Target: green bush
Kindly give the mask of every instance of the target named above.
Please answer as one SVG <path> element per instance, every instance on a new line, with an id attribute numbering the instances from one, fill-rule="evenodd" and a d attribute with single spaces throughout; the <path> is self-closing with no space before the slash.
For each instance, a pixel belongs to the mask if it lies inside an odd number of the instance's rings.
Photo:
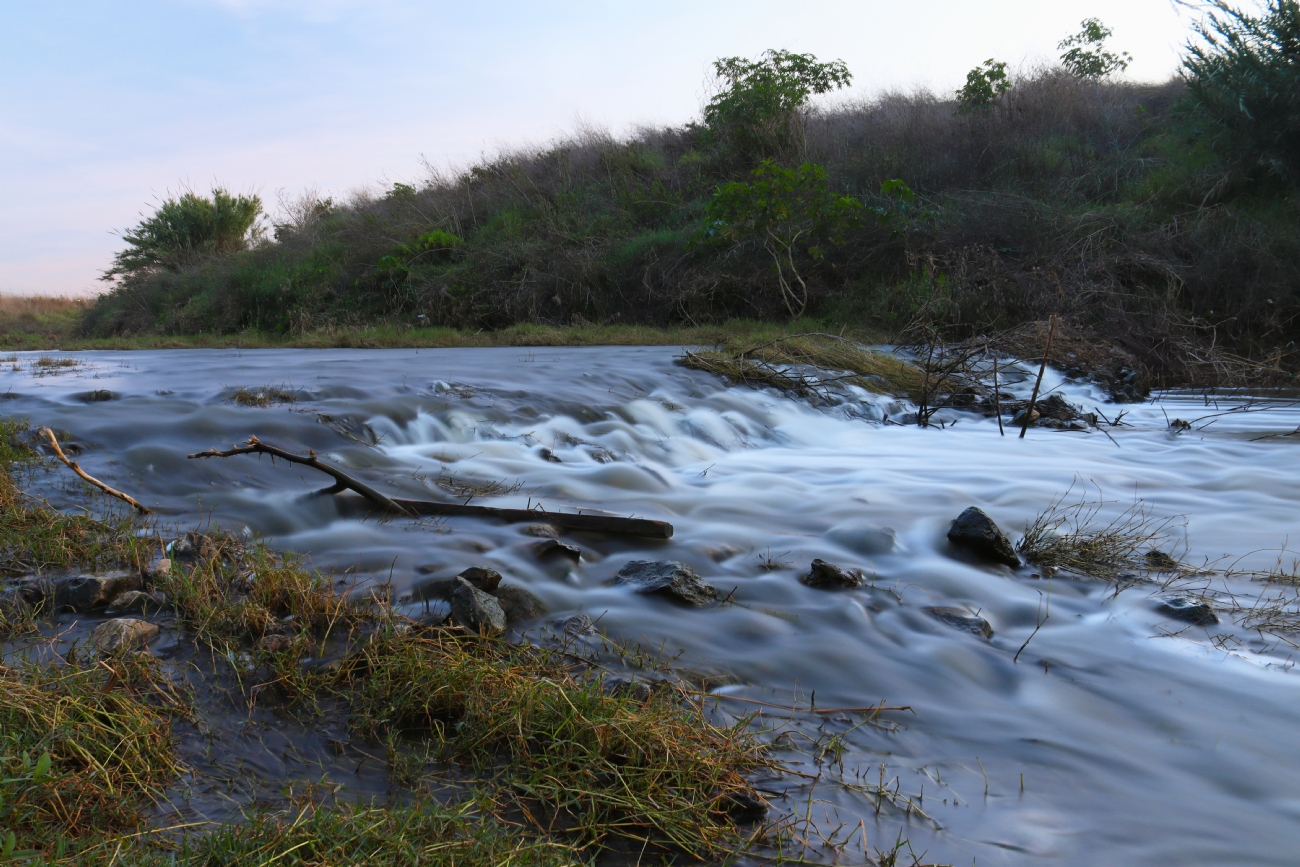
<path id="1" fill-rule="evenodd" d="M 968 72 L 966 83 L 956 92 L 957 114 L 966 114 L 974 111 L 989 110 L 1010 88 L 1010 81 L 1007 71 L 1007 64 L 990 58 L 982 64 Z"/>
<path id="2" fill-rule="evenodd" d="M 1072 74 L 1084 78 L 1100 79 L 1126 70 L 1133 57 L 1126 52 L 1115 53 L 1106 49 L 1105 40 L 1113 35 L 1113 31 L 1096 18 L 1089 18 L 1081 22 L 1081 31 L 1061 41 L 1057 46 L 1062 52 L 1060 59 L 1063 67 Z"/>
<path id="3" fill-rule="evenodd" d="M 233 196 L 223 189 L 214 188 L 210 199 L 188 191 L 177 198 L 165 200 L 155 213 L 132 229 L 124 231 L 121 238 L 130 246 L 115 256 L 113 264 L 104 274 L 104 280 L 160 269 L 176 271 L 206 255 L 230 253 L 247 248 L 255 221 L 263 210 L 258 196 Z"/>

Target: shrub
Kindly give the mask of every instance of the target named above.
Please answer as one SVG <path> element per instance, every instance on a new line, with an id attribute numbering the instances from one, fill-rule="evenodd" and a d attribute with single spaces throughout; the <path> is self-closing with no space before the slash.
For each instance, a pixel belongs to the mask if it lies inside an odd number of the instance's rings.
<path id="1" fill-rule="evenodd" d="M 1127 52 L 1113 53 L 1105 48 L 1105 40 L 1113 35 L 1113 31 L 1096 18 L 1089 18 L 1081 22 L 1080 32 L 1061 41 L 1057 47 L 1063 52 L 1060 57 L 1062 65 L 1072 74 L 1085 78 L 1099 79 L 1126 70 L 1132 58 Z"/>
<path id="2" fill-rule="evenodd" d="M 1010 81 L 1007 72 L 1007 64 L 991 58 L 968 72 L 966 82 L 956 93 L 958 114 L 965 114 L 974 111 L 991 109 L 998 99 L 1010 89 Z"/>
<path id="3" fill-rule="evenodd" d="M 121 235 L 129 246 L 115 256 L 113 265 L 104 274 L 104 280 L 163 268 L 175 271 L 205 255 L 229 253 L 247 248 L 254 224 L 263 209 L 258 196 L 233 196 L 223 189 L 214 188 L 210 199 L 187 191 L 177 198 L 165 200 L 152 216 Z"/>

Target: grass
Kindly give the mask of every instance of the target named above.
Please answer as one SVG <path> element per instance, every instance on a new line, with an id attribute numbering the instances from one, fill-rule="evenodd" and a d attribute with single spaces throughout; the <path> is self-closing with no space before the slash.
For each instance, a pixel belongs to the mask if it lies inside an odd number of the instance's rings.
<path id="1" fill-rule="evenodd" d="M 289 386 L 274 386 L 268 385 L 255 390 L 240 386 L 228 399 L 232 402 L 242 406 L 251 407 L 266 407 L 276 404 L 293 403 L 297 401 L 297 390 Z"/>
<path id="2" fill-rule="evenodd" d="M 347 661 L 340 680 L 350 694 L 354 726 L 372 738 L 420 732 L 431 739 L 437 759 L 465 762 L 481 775 L 490 775 L 538 831 L 572 833 L 590 844 L 621 836 L 642 845 L 668 845 L 698 856 L 716 855 L 739 845 L 733 811 L 757 797 L 742 773 L 768 765 L 763 749 L 742 723 L 730 728 L 713 727 L 676 689 L 653 690 L 647 699 L 607 694 L 596 679 L 577 677 L 561 654 L 443 631 L 417 636 L 389 636 L 369 643 Z"/>
<path id="3" fill-rule="evenodd" d="M 1143 502 L 1134 503 L 1108 522 L 1100 517 L 1108 506 L 1099 495 L 1095 501 L 1083 496 L 1076 502 L 1066 505 L 1067 492 L 1052 503 L 1031 522 L 1016 547 L 1023 558 L 1036 566 L 1099 579 L 1117 581 L 1136 576 L 1136 572 L 1177 572 L 1182 566 L 1167 552 L 1174 532 L 1180 524 L 1179 518 L 1155 518 Z"/>
<path id="4" fill-rule="evenodd" d="M 686 352 L 679 361 L 684 366 L 717 374 L 732 382 L 759 388 L 767 387 L 816 401 L 830 401 L 832 391 L 843 385 L 853 385 L 872 392 L 918 397 L 924 388 L 925 374 L 920 368 L 890 354 L 867 349 L 856 342 L 832 335 L 817 333 L 807 333 L 788 337 L 781 337 L 758 344 L 745 345 L 732 341 L 722 348 Z"/>

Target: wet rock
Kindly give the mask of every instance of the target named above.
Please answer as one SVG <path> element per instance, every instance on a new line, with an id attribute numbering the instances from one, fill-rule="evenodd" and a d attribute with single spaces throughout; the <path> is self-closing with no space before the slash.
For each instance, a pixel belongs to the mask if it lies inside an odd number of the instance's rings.
<path id="1" fill-rule="evenodd" d="M 92 610 L 107 605 L 119 594 L 140 589 L 141 583 L 139 576 L 133 573 L 123 572 L 102 576 L 83 575 L 65 578 L 56 582 L 54 587 L 55 607 L 59 609 L 70 609 L 80 612 Z"/>
<path id="2" fill-rule="evenodd" d="M 15 580 L 8 589 L 16 591 L 31 608 L 44 608 L 55 595 L 54 582 L 38 575 L 28 575 Z"/>
<path id="3" fill-rule="evenodd" d="M 22 619 L 31 613 L 31 606 L 22 593 L 17 588 L 7 588 L 0 591 L 0 621 L 6 621 L 11 622 Z"/>
<path id="4" fill-rule="evenodd" d="M 894 550 L 896 542 L 895 532 L 888 528 L 880 528 L 861 522 L 849 522 L 833 527 L 827 534 L 827 538 L 839 545 L 856 553 L 869 556 L 887 554 Z"/>
<path id="5" fill-rule="evenodd" d="M 1210 604 L 1204 600 L 1195 597 L 1183 595 L 1174 595 L 1161 598 L 1157 607 L 1158 611 L 1164 615 L 1198 625 L 1209 625 L 1218 623 L 1219 619 Z"/>
<path id="6" fill-rule="evenodd" d="M 948 540 L 954 545 L 972 552 L 985 559 L 1013 567 L 1019 567 L 1020 561 L 1008 538 L 986 513 L 976 507 L 968 507 L 952 524 L 947 535 Z"/>
<path id="7" fill-rule="evenodd" d="M 542 447 L 539 452 L 540 456 L 545 460 L 549 462 L 560 463 L 562 462 L 560 458 L 554 454 L 554 453 L 550 448 Z"/>
<path id="8" fill-rule="evenodd" d="M 1163 570 L 1173 570 L 1178 568 L 1179 564 L 1172 556 L 1165 552 L 1153 549 L 1146 552 L 1144 559 L 1148 566 L 1154 569 Z"/>
<path id="9" fill-rule="evenodd" d="M 491 594 L 496 591 L 502 578 L 501 574 L 495 570 L 483 567 L 469 567 L 455 577 L 435 579 L 417 584 L 412 589 L 412 598 L 421 601 L 449 599 L 456 588 L 458 580 L 463 580 L 480 591 Z"/>
<path id="10" fill-rule="evenodd" d="M 636 701 L 643 702 L 648 700 L 652 694 L 652 688 L 650 684 L 642 679 L 630 674 L 609 674 L 601 680 L 601 688 L 607 695 L 631 698 Z"/>
<path id="11" fill-rule="evenodd" d="M 758 792 L 751 788 L 733 789 L 724 794 L 720 800 L 721 807 L 731 816 L 738 821 L 747 822 L 759 821 L 766 818 L 769 806 L 767 802 Z"/>
<path id="12" fill-rule="evenodd" d="M 291 635 L 283 634 L 271 634 L 265 636 L 258 641 L 257 645 L 260 650 L 267 653 L 280 653 L 288 650 L 293 646 L 294 640 Z"/>
<path id="13" fill-rule="evenodd" d="M 162 610 L 166 605 L 166 596 L 159 592 L 150 593 L 134 590 L 118 594 L 112 601 L 107 609 L 106 614 L 113 616 L 130 613 L 145 613 Z"/>
<path id="14" fill-rule="evenodd" d="M 717 599 L 718 593 L 716 588 L 705 581 L 686 565 L 676 561 L 629 561 L 617 574 L 611 583 L 615 585 L 632 585 L 638 593 L 646 594 L 657 593 L 690 605 L 701 605 Z"/>
<path id="15" fill-rule="evenodd" d="M 104 402 L 117 400 L 121 398 L 121 395 L 106 389 L 100 389 L 82 393 L 77 395 L 77 399 L 85 403 Z"/>
<path id="16" fill-rule="evenodd" d="M 1012 425 L 1022 425 L 1024 424 L 1027 407 L 1025 407 L 1016 412 L 1012 419 Z M 1035 409 L 1029 416 L 1031 425 L 1036 424 L 1040 419 L 1041 415 L 1039 411 Z"/>
<path id="17" fill-rule="evenodd" d="M 451 616 L 456 623 L 471 632 L 492 635 L 498 635 L 504 632 L 506 627 L 506 616 L 497 600 L 488 594 L 472 585 L 463 578 L 457 578 L 455 587 L 450 596 Z"/>
<path id="18" fill-rule="evenodd" d="M 554 526 L 545 524 L 536 524 L 523 527 L 522 532 L 528 535 L 543 538 L 557 538 L 559 534 L 558 530 Z"/>
<path id="19" fill-rule="evenodd" d="M 1146 400 L 1150 393 L 1150 387 L 1145 376 L 1139 371 L 1127 365 L 1121 364 L 1113 370 L 1107 384 L 1111 399 L 1114 403 L 1139 402 Z"/>
<path id="20" fill-rule="evenodd" d="M 577 546 L 554 539 L 550 539 L 533 545 L 536 556 L 543 559 L 562 557 L 569 559 L 576 563 L 581 559 L 581 549 Z"/>
<path id="21" fill-rule="evenodd" d="M 533 594 L 524 588 L 512 585 L 501 585 L 494 595 L 504 614 L 508 623 L 512 623 L 536 619 L 544 615 L 546 611 L 544 604 Z"/>
<path id="22" fill-rule="evenodd" d="M 818 589 L 852 589 L 862 586 L 864 582 L 859 573 L 846 571 L 835 565 L 821 559 L 814 559 L 811 564 L 810 572 L 798 579 L 806 585 Z"/>
<path id="23" fill-rule="evenodd" d="M 552 626 L 555 630 L 570 637 L 582 637 L 596 634 L 593 621 L 588 614 L 571 614 L 554 620 Z"/>
<path id="24" fill-rule="evenodd" d="M 163 558 L 156 562 L 149 571 L 150 577 L 156 580 L 157 579 L 165 578 L 170 575 L 172 562 L 169 558 Z"/>
<path id="25" fill-rule="evenodd" d="M 954 628 L 968 632 L 985 639 L 992 639 L 994 632 L 988 621 L 962 608 L 948 607 L 928 607 L 923 609 L 925 613 L 937 619 Z"/>
<path id="26" fill-rule="evenodd" d="M 103 622 L 92 630 L 89 636 L 90 643 L 102 652 L 109 654 L 145 646 L 162 631 L 156 624 L 134 618 L 118 618 Z"/>
<path id="27" fill-rule="evenodd" d="M 205 562 L 215 559 L 219 554 L 219 549 L 216 542 L 209 536 L 195 532 L 190 532 L 174 542 L 171 552 L 172 558 L 181 562 L 190 563 L 198 561 Z"/>

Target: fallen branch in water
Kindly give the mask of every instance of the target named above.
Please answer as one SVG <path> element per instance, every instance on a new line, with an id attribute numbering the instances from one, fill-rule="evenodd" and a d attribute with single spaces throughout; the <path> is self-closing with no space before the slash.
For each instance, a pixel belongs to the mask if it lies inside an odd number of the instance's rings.
<path id="1" fill-rule="evenodd" d="M 803 713 L 812 713 L 822 715 L 841 713 L 877 713 L 883 711 L 912 711 L 912 706 L 889 706 L 881 705 L 864 707 L 819 709 L 815 708 L 803 709 L 787 706 L 725 694 L 715 693 L 705 693 L 704 699 L 723 699 L 751 704 L 788 711 Z"/>
<path id="2" fill-rule="evenodd" d="M 306 458 L 262 442 L 252 435 L 246 444 L 223 452 L 212 448 L 205 452 L 188 455 L 189 458 L 228 457 L 243 454 L 266 454 L 316 469 L 331 475 L 337 484 L 321 492 L 335 494 L 345 490 L 352 490 L 382 509 L 410 517 L 419 516 L 469 517 L 498 519 L 508 523 L 543 522 L 565 530 L 640 536 L 655 538 L 670 538 L 673 534 L 673 525 L 662 521 L 614 516 L 548 512 L 531 509 L 509 509 L 389 498 L 370 487 L 318 459 L 312 450 Z M 350 505 L 345 497 L 339 504 L 345 507 Z"/>
<path id="3" fill-rule="evenodd" d="M 349 476 L 336 468 L 321 462 L 313 450 L 309 449 L 308 456 L 304 457 L 261 442 L 254 436 L 250 436 L 244 446 L 236 446 L 229 450 L 223 451 L 212 448 L 205 452 L 187 455 L 189 459 L 216 457 L 224 458 L 245 454 L 267 454 L 286 461 L 311 467 L 329 475 L 337 481 L 335 485 L 321 492 L 333 494 L 346 489 L 352 490 L 385 509 L 407 515 L 412 514 L 396 502 L 367 485 Z"/>
<path id="4" fill-rule="evenodd" d="M 77 462 L 69 459 L 62 450 L 52 430 L 48 428 L 41 428 L 39 433 L 43 433 L 50 443 L 58 459 L 72 470 L 85 481 L 111 496 L 123 500 L 143 514 L 151 514 L 149 509 L 127 494 L 112 488 L 83 471 Z"/>

